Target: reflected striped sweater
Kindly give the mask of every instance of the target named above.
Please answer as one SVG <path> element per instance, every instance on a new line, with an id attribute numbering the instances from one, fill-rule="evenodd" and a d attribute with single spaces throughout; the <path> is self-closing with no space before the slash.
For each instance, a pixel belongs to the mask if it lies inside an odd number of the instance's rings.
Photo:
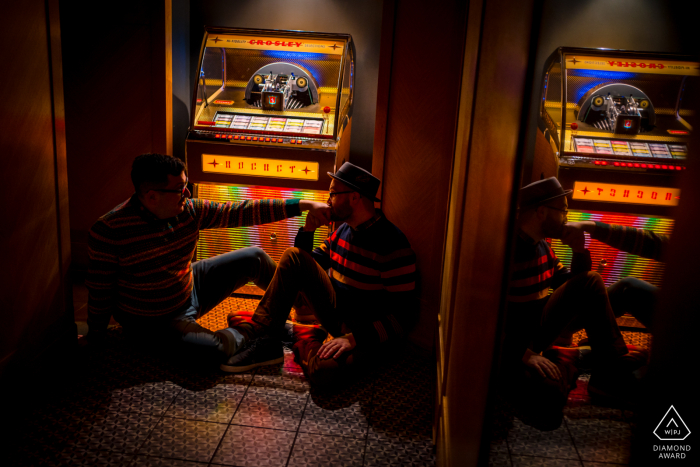
<path id="1" fill-rule="evenodd" d="M 536 242 L 520 230 L 516 240 L 513 266 L 509 285 L 507 298 L 509 309 L 516 307 L 520 304 L 536 304 L 535 306 L 543 306 L 549 294 L 549 288 L 556 289 L 574 275 L 583 272 L 591 270 L 591 262 L 589 250 L 581 253 L 573 253 L 572 264 L 572 272 L 564 266 L 544 239 Z"/>
<path id="2" fill-rule="evenodd" d="M 145 318 L 163 316 L 180 312 L 188 306 L 193 286 L 191 263 L 201 229 L 235 227 L 262 224 L 300 215 L 299 200 L 262 200 L 221 203 L 198 199 L 187 199 L 183 212 L 173 218 L 161 220 L 145 209 L 134 194 L 131 198 L 100 218 L 90 229 L 88 242 L 89 254 L 89 268 L 85 283 L 89 291 L 88 306 L 88 322 L 91 331 L 100 331 L 106 328 L 112 315 L 122 313 L 141 316 Z"/>
<path id="3" fill-rule="evenodd" d="M 596 221 L 596 226 L 595 231 L 591 234 L 591 238 L 595 239 L 615 248 L 635 255 L 660 261 L 667 247 L 669 237 L 665 235 L 642 229 L 614 224 L 607 224 Z"/>
<path id="4" fill-rule="evenodd" d="M 378 210 L 377 216 L 355 229 L 344 223 L 317 248 L 311 252 L 313 233 L 300 230 L 295 241 L 295 246 L 310 252 L 319 265 L 330 272 L 330 279 L 336 293 L 336 309 L 341 313 L 344 323 L 350 328 L 358 345 L 366 346 L 380 344 L 406 335 L 416 320 L 418 312 L 416 290 L 416 257 L 405 235 Z"/>

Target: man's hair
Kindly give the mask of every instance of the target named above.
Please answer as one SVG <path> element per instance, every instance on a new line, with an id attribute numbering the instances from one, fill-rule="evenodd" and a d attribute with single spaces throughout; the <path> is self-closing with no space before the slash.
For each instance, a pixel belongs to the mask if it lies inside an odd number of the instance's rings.
<path id="1" fill-rule="evenodd" d="M 153 153 L 138 155 L 133 162 L 131 173 L 131 179 L 137 194 L 142 195 L 149 189 L 154 187 L 167 185 L 168 181 L 168 175 L 178 176 L 184 171 L 186 173 L 186 167 L 183 161 L 177 158 L 171 156 Z"/>

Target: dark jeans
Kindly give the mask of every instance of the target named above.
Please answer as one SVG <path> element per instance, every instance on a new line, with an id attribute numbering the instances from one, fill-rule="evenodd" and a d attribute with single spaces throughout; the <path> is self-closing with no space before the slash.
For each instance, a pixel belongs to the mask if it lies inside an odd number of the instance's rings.
<path id="1" fill-rule="evenodd" d="M 626 313 L 629 313 L 642 323 L 647 328 L 651 329 L 653 311 L 655 307 L 658 295 L 659 289 L 655 286 L 649 283 L 633 277 L 627 277 L 612 284 L 608 289 L 608 294 L 615 316 L 619 317 Z"/>
<path id="2" fill-rule="evenodd" d="M 267 326 L 270 334 L 281 333 L 298 293 L 302 293 L 309 307 L 325 329 L 335 338 L 350 331 L 343 325 L 344 321 L 343 313 L 337 308 L 336 295 L 327 272 L 322 269 L 309 253 L 297 248 L 289 248 L 283 253 L 273 278 L 269 285 L 252 318 L 256 322 Z M 326 334 L 317 332 L 310 328 L 294 326 L 294 350 L 298 360 L 310 380 L 318 384 L 324 384 L 332 381 L 353 371 L 354 364 L 363 359 L 362 349 L 356 348 L 336 359 L 321 359 L 316 355 Z"/>
<path id="3" fill-rule="evenodd" d="M 582 328 L 586 330 L 597 367 L 604 367 L 619 357 L 628 353 L 626 345 L 617 325 L 601 276 L 593 271 L 576 275 L 553 292 L 542 311 L 532 344 L 532 350 L 536 352 L 545 351 L 561 333 L 573 332 Z M 548 378 L 543 378 L 535 371 L 520 363 L 514 379 L 508 382 L 523 421 L 543 430 L 555 429 L 561 424 L 563 408 L 566 404 L 569 391 L 575 386 L 576 372 L 571 360 L 550 350 L 543 354 L 556 364 L 563 376 L 563 381 L 556 382 Z"/>
<path id="4" fill-rule="evenodd" d="M 237 289 L 252 281 L 258 286 L 264 289 L 268 286 L 276 268 L 275 263 L 262 249 L 255 247 L 241 249 L 196 262 L 192 264 L 193 280 L 193 288 L 188 308 L 175 316 L 170 316 L 146 320 L 138 316 L 128 315 L 117 317 L 117 321 L 131 334 L 138 338 L 153 340 L 179 341 L 202 351 L 221 354 L 225 349 L 219 336 L 214 332 L 199 325 L 196 320 L 210 311 L 228 297 Z"/>

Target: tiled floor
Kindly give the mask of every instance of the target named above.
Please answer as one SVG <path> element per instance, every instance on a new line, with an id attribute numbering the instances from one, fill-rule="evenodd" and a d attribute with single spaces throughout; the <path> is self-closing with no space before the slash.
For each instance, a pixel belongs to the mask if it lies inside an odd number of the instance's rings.
<path id="1" fill-rule="evenodd" d="M 51 382 L 46 382 L 46 393 L 51 395 L 36 402 L 28 411 L 22 438 L 10 465 L 204 466 L 209 465 L 246 466 L 433 466 L 435 462 L 432 444 L 434 370 L 433 359 L 415 352 L 380 373 L 372 373 L 336 394 L 321 393 L 311 388 L 288 350 L 283 364 L 260 368 L 250 373 L 235 375 L 223 373 L 215 367 L 204 368 L 191 362 L 184 363 L 176 356 L 133 348 L 118 329 L 112 329 L 106 349 L 102 352 L 84 355 L 79 378 L 68 391 L 52 394 Z M 224 327 L 227 312 L 236 308 L 250 309 L 255 301 L 232 298 L 201 321 L 204 326 Z"/>
<path id="2" fill-rule="evenodd" d="M 186 362 L 177 356 L 133 349 L 118 329 L 110 332 L 108 347 L 103 352 L 82 356 L 80 376 L 66 389 L 54 393 L 49 380 L 46 384 L 47 397 L 37 401 L 28 411 L 17 453 L 9 465 L 237 466 L 434 466 L 435 458 L 431 437 L 433 416 L 434 360 L 415 351 L 393 366 L 367 376 L 337 394 L 323 394 L 310 387 L 288 349 L 284 363 L 241 375 L 224 374 L 217 369 Z M 632 414 L 620 409 L 595 406 L 586 393 L 588 375 L 581 375 L 577 389 L 571 393 L 561 428 L 551 432 L 541 432 L 511 417 L 496 426 L 492 437 L 490 466 L 607 466 L 628 464 Z M 200 322 L 211 329 L 224 327 L 226 314 L 233 309 L 254 309 L 255 300 L 231 298 Z M 649 335 L 637 332 L 623 332 L 628 343 L 649 346 Z M 76 320 L 84 321 L 84 289 L 76 288 Z"/>
<path id="3" fill-rule="evenodd" d="M 506 403 L 499 404 L 498 414 L 492 436 L 490 460 L 489 465 L 493 466 L 594 467 L 627 465 L 629 461 L 633 427 L 634 423 L 633 413 L 618 407 L 597 406 L 588 395 L 587 388 L 590 375 L 584 373 L 578 379 L 577 388 L 570 393 L 568 403 L 564 410 L 564 421 L 557 430 L 544 432 L 527 425 L 511 415 Z M 649 348 L 651 344 L 651 335 L 642 332 L 623 331 L 623 335 L 627 343 Z M 582 332 L 574 337 L 575 342 L 586 335 Z M 635 323 L 625 323 L 633 328 Z"/>

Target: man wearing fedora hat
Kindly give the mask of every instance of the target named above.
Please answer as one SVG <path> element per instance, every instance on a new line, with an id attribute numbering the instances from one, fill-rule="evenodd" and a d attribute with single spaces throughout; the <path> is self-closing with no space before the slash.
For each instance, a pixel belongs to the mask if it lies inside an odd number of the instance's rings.
<path id="1" fill-rule="evenodd" d="M 317 248 L 312 251 L 313 231 L 321 225 L 317 219 L 307 217 L 306 224 L 297 235 L 294 248 L 287 249 L 281 258 L 274 276 L 252 317 L 239 314 L 229 317 L 229 324 L 246 337 L 251 344 L 220 367 L 225 371 L 237 372 L 282 361 L 280 338 L 291 335 L 296 358 L 311 381 L 320 384 L 336 381 L 346 370 L 374 362 L 403 338 L 416 318 L 415 282 L 416 272 L 415 255 L 405 235 L 374 206 L 380 181 L 370 173 L 346 161 L 336 173 L 327 173 L 331 178 L 328 202 L 331 220 L 341 225 Z M 303 294 L 323 328 L 284 325 L 298 293 Z M 325 342 L 327 330 L 334 338 Z"/>
<path id="2" fill-rule="evenodd" d="M 567 196 L 573 190 L 564 190 L 556 178 L 552 177 L 524 186 L 520 191 L 518 227 L 512 272 L 508 291 L 503 366 L 508 376 L 523 380 L 516 398 L 527 422 L 544 429 L 554 429 L 560 425 L 569 390 L 575 385 L 576 371 L 571 360 L 549 349 L 560 334 L 585 328 L 591 347 L 591 356 L 595 364 L 589 386 L 589 393 L 619 396 L 632 388 L 635 379 L 632 373 L 646 363 L 646 356 L 637 349 L 630 351 L 626 345 L 615 320 L 602 278 L 591 270 L 591 259 L 582 237 L 578 235 L 565 235 L 568 207 Z M 557 238 L 573 250 L 571 270 L 565 268 L 544 239 Z"/>

